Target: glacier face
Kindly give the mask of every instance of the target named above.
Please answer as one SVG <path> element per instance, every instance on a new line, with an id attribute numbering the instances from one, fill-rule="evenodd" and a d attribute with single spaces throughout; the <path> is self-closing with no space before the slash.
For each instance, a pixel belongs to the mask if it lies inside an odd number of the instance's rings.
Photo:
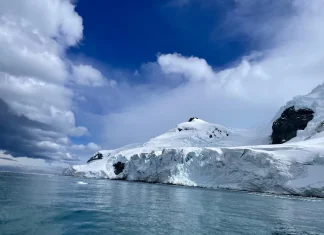
<path id="1" fill-rule="evenodd" d="M 296 144 L 292 145 L 270 145 L 250 147 L 218 148 L 194 148 L 190 147 L 179 149 L 166 149 L 162 151 L 153 151 L 149 152 L 136 149 L 133 155 L 124 154 L 121 152 L 115 155 L 110 155 L 101 160 L 95 161 L 85 165 L 78 165 L 70 167 L 65 173 L 80 176 L 113 179 L 121 179 L 133 181 L 142 181 L 156 183 L 164 183 L 193 186 L 262 192 L 282 194 L 291 194 L 305 196 L 311 196 L 324 197 L 324 180 L 323 176 L 324 168 L 324 156 L 320 154 L 324 152 L 324 142 L 319 144 L 311 142 L 303 145 Z M 115 167 L 116 163 L 123 163 L 124 167 L 121 173 L 116 174 Z"/>
<path id="2" fill-rule="evenodd" d="M 314 117 L 307 125 L 305 129 L 297 132 L 297 136 L 282 145 L 270 145 L 271 128 L 267 127 L 257 130 L 240 130 L 227 128 L 217 124 L 212 124 L 197 118 L 192 118 L 187 122 L 181 123 L 175 128 L 142 144 L 126 146 L 121 149 L 100 151 L 102 158 L 83 165 L 75 165 L 65 170 L 63 174 L 77 176 L 151 182 L 226 189 L 307 196 L 324 197 L 324 134 L 323 130 L 324 110 L 324 85 L 315 88 L 309 95 L 296 97 L 281 108 L 274 118 L 275 121 L 288 108 L 293 107 L 297 110 L 303 108 L 308 108 L 314 110 Z"/>

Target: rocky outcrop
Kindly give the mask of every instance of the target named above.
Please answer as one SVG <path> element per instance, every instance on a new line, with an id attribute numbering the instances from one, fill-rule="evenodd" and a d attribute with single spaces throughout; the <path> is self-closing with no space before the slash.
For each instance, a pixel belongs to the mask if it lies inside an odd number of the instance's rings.
<path id="1" fill-rule="evenodd" d="M 273 122 L 272 129 L 272 134 L 271 136 L 272 144 L 280 144 L 284 143 L 297 136 L 297 131 L 300 130 L 304 130 L 306 127 L 309 121 L 311 121 L 314 117 L 314 111 L 310 109 L 306 108 L 296 110 L 294 106 L 293 106 L 284 110 L 284 111 L 281 115 L 277 120 Z"/>
<path id="2" fill-rule="evenodd" d="M 92 161 L 98 160 L 103 158 L 103 155 L 99 152 L 97 153 L 86 162 L 88 163 Z"/>
<path id="3" fill-rule="evenodd" d="M 200 119 L 197 117 L 192 117 L 190 118 L 189 118 L 188 122 L 191 122 L 196 119 Z"/>
<path id="4" fill-rule="evenodd" d="M 120 162 L 116 162 L 118 163 L 113 164 L 114 168 L 114 172 L 117 176 L 118 175 L 122 172 L 123 172 L 123 171 L 125 167 L 125 163 Z"/>

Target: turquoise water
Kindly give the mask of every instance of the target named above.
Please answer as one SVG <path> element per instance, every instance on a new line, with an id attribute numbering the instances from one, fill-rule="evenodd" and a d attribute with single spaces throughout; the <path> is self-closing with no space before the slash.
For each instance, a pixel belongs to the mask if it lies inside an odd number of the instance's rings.
<path id="1" fill-rule="evenodd" d="M 134 183 L 123 181 L 95 180 L 58 176 L 0 173 L 0 234 L 151 234 L 179 234 L 183 235 L 192 234 L 318 234 L 324 234 L 324 200 L 288 197 L 277 197 L 244 193 L 154 184 Z M 77 184 L 81 180 L 89 184 Z"/>

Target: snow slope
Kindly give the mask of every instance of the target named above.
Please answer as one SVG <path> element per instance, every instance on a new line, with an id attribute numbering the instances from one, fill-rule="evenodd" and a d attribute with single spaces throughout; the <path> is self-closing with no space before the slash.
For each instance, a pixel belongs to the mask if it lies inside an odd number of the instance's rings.
<path id="1" fill-rule="evenodd" d="M 256 144 L 265 144 L 269 143 L 269 137 L 268 133 L 261 135 L 258 130 L 249 130 L 233 129 L 227 128 L 218 124 L 212 124 L 197 118 L 192 119 L 194 120 L 178 124 L 177 127 L 165 133 L 150 140 L 142 145 L 142 147 L 167 148 L 197 147 L 205 147 L 236 146 Z"/>
<path id="2" fill-rule="evenodd" d="M 324 135 L 322 122 L 324 118 L 324 85 L 315 88 L 309 95 L 296 97 L 279 110 L 274 119 L 278 118 L 285 109 L 293 106 L 297 109 L 302 108 L 311 108 L 314 112 L 314 117 L 308 124 L 305 130 L 297 132 L 297 136 L 284 144 L 278 145 L 268 145 L 271 132 L 269 127 L 258 130 L 242 130 L 230 129 L 217 124 L 212 124 L 196 118 L 191 118 L 189 122 L 185 122 L 180 124 L 166 133 L 154 138 L 143 144 L 127 146 L 120 149 L 99 151 L 104 155 L 103 159 L 94 161 L 83 165 L 74 165 L 64 171 L 64 175 L 69 175 L 138 181 L 166 183 L 193 186 L 262 192 L 281 194 L 292 194 L 296 195 L 324 197 Z"/>

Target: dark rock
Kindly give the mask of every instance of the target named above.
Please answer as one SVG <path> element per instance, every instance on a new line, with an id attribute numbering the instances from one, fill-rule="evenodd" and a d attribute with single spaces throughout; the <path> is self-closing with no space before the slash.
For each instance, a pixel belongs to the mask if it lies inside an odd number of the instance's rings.
<path id="1" fill-rule="evenodd" d="M 196 117 L 191 117 L 188 122 L 191 122 L 196 119 L 200 119 Z"/>
<path id="2" fill-rule="evenodd" d="M 209 138 L 212 138 L 212 135 L 209 135 Z"/>
<path id="3" fill-rule="evenodd" d="M 181 132 L 183 130 L 180 128 L 178 128 L 178 131 Z"/>
<path id="4" fill-rule="evenodd" d="M 286 109 L 277 120 L 273 122 L 271 140 L 272 138 L 272 144 L 281 144 L 286 142 L 295 137 L 296 137 L 298 129 L 299 130 L 303 130 L 307 127 L 308 122 L 314 118 L 314 111 L 310 109 L 306 108 L 295 110 L 294 106 L 293 106 Z"/>
<path id="5" fill-rule="evenodd" d="M 87 163 L 91 162 L 92 161 L 99 160 L 103 158 L 103 155 L 100 153 L 98 153 L 96 154 L 87 161 Z"/>
<path id="6" fill-rule="evenodd" d="M 116 162 L 118 163 L 113 164 L 114 168 L 114 173 L 117 175 L 121 173 L 124 169 L 125 165 L 125 163 L 120 162 Z"/>

